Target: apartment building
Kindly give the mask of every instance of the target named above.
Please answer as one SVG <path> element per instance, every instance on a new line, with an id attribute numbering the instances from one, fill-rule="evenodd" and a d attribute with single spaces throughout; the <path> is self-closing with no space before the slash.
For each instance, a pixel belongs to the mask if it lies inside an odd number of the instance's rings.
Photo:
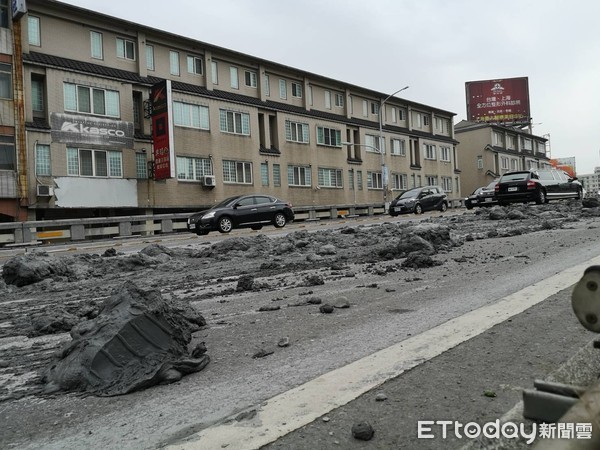
<path id="1" fill-rule="evenodd" d="M 594 167 L 594 174 L 577 174 L 578 179 L 583 185 L 587 192 L 587 196 L 600 196 L 600 167 Z"/>
<path id="2" fill-rule="evenodd" d="M 26 14 L 0 30 L 16 44 L 0 48 L 0 71 L 22 72 L 23 139 L 18 140 L 19 119 L 13 115 L 20 107 L 11 99 L 0 99 L 1 123 L 11 123 L 10 130 L 0 128 L 0 143 L 12 139 L 14 158 L 0 168 L 12 173 L 18 185 L 12 194 L 30 219 L 98 216 L 199 210 L 235 194 L 261 192 L 285 199 L 296 205 L 382 204 L 385 184 L 390 199 L 394 192 L 426 184 L 441 184 L 451 198 L 460 196 L 460 175 L 453 124 L 454 113 L 403 99 L 383 93 L 113 17 L 52 0 L 28 0 Z M 164 162 L 154 154 L 150 94 L 154 85 L 170 80 L 174 152 L 171 156 L 175 176 L 159 180 L 153 176 Z M 0 199 L 11 195 L 0 182 Z M 13 58 L 10 49 L 20 47 L 19 58 Z M 10 219 L 15 217 L 7 207 L 1 214 Z"/>
<path id="3" fill-rule="evenodd" d="M 458 162 L 461 169 L 461 192 L 469 194 L 479 187 L 487 185 L 505 172 L 519 170 L 527 170 L 552 167 L 546 151 L 546 138 L 533 135 L 526 129 L 464 120 L 456 124 L 455 129 L 456 137 L 459 142 L 457 146 Z"/>

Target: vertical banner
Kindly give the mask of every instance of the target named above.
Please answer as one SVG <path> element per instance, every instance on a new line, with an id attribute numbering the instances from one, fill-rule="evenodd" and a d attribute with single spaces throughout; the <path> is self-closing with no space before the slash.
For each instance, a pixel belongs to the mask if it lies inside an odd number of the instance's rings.
<path id="1" fill-rule="evenodd" d="M 152 129 L 154 161 L 154 180 L 161 180 L 175 177 L 175 157 L 173 137 L 173 126 L 171 92 L 171 80 L 165 80 L 154 85 L 151 90 L 152 114 Z"/>

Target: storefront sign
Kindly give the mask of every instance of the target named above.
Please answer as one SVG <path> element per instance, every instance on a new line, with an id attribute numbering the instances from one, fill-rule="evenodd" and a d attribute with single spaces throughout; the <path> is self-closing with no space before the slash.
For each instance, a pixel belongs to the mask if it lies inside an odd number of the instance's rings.
<path id="1" fill-rule="evenodd" d="M 27 11 L 26 2 L 25 0 L 11 0 L 11 2 L 12 20 L 15 21 L 19 20 Z"/>
<path id="2" fill-rule="evenodd" d="M 124 121 L 60 113 L 51 113 L 51 134 L 53 141 L 81 146 L 90 144 L 103 146 L 125 148 L 133 148 L 134 128 L 133 123 Z"/>
<path id="3" fill-rule="evenodd" d="M 152 129 L 154 161 L 154 180 L 161 180 L 175 177 L 175 156 L 173 136 L 173 123 L 171 101 L 171 80 L 166 80 L 153 86 L 151 91 L 152 113 Z"/>

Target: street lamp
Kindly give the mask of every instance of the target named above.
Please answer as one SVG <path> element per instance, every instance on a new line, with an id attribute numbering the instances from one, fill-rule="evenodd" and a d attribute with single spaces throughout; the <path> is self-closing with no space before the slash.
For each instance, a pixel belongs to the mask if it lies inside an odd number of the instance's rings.
<path id="1" fill-rule="evenodd" d="M 382 172 L 383 195 L 384 209 L 384 213 L 387 213 L 389 209 L 387 198 L 387 191 L 388 181 L 387 168 L 385 163 L 383 133 L 383 108 L 386 102 L 393 96 L 409 88 L 409 86 L 406 86 L 391 94 L 386 98 L 380 102 L 379 111 L 379 139 L 380 153 Z"/>

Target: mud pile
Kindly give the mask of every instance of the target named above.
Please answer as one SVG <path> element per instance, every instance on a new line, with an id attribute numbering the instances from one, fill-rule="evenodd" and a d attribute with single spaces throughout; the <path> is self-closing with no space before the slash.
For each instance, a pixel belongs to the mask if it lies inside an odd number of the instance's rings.
<path id="1" fill-rule="evenodd" d="M 204 318 L 190 307 L 165 300 L 157 291 L 145 291 L 130 283 L 125 283 L 117 293 L 105 302 L 96 318 L 74 326 L 70 333 L 73 340 L 60 353 L 59 360 L 51 366 L 41 380 L 46 383 L 45 393 L 78 390 L 102 396 L 121 395 L 154 385 L 178 381 L 183 375 L 201 370 L 210 362 L 202 345 L 190 352 L 188 350 L 192 334 L 206 324 Z"/>

